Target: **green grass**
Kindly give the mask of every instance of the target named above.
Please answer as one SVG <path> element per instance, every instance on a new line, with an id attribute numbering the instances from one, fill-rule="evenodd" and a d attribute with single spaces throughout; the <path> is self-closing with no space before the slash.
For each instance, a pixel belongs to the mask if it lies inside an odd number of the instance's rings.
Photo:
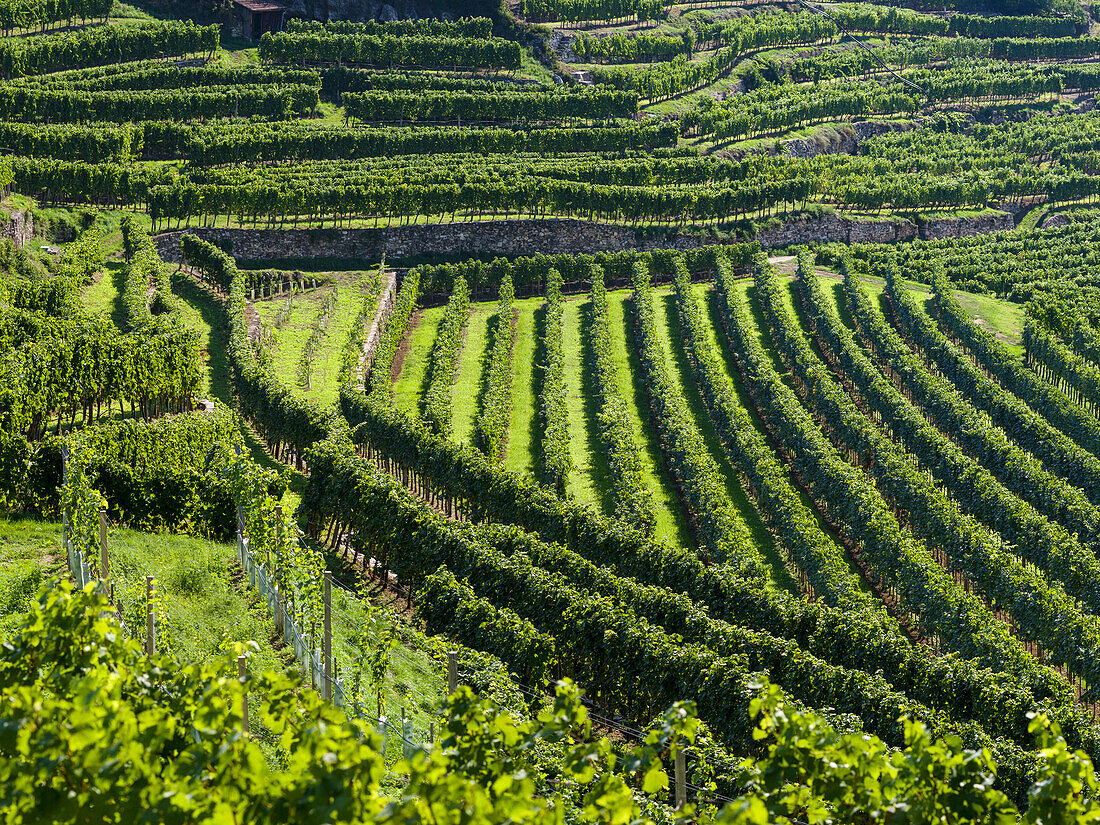
<path id="1" fill-rule="evenodd" d="M 641 365 L 634 346 L 633 325 L 627 314 L 631 309 L 623 305 L 631 295 L 631 290 L 615 290 L 608 293 L 609 310 L 608 314 L 612 340 L 612 353 L 616 366 L 619 391 L 626 400 L 640 453 L 643 481 L 653 497 L 657 514 L 655 535 L 681 547 L 692 546 L 686 521 L 678 501 L 674 484 L 665 472 L 657 435 L 648 414 L 647 393 L 641 371 Z"/>
<path id="2" fill-rule="evenodd" d="M 490 319 L 496 315 L 496 303 L 472 303 L 457 364 L 452 399 L 452 439 L 462 443 L 473 443 L 474 423 L 479 410 L 483 375 L 489 341 L 488 326 Z"/>
<path id="3" fill-rule="evenodd" d="M 342 273 L 337 283 L 338 292 L 335 306 L 329 319 L 326 333 L 312 364 L 310 390 L 305 390 L 295 381 L 287 383 L 303 396 L 315 401 L 323 407 L 330 407 L 338 401 L 340 385 L 339 373 L 344 349 L 366 300 L 370 310 L 366 317 L 370 318 L 377 301 L 380 286 L 377 271 L 362 273 Z"/>
<path id="4" fill-rule="evenodd" d="M 273 625 L 266 613 L 266 607 L 249 588 L 234 561 L 236 547 L 195 537 L 144 533 L 111 527 L 108 536 L 108 557 L 116 595 L 123 605 L 122 612 L 134 633 L 140 635 L 143 627 L 146 575 L 155 577 L 158 649 L 168 649 L 179 661 L 196 661 L 210 657 L 233 643 L 254 641 L 258 649 L 252 657 L 252 667 L 286 670 L 287 659 L 276 650 Z"/>
<path id="5" fill-rule="evenodd" d="M 206 366 L 200 388 L 203 397 L 215 398 L 228 405 L 232 404 L 227 348 L 228 344 L 227 330 L 221 325 L 222 311 L 211 295 L 203 290 L 188 277 L 180 275 L 173 277 L 173 292 L 182 299 L 181 319 L 184 324 L 198 333 L 201 350 Z"/>
<path id="6" fill-rule="evenodd" d="M 535 318 L 536 309 L 544 303 L 542 297 L 514 301 L 517 314 L 515 337 L 513 348 L 512 406 L 505 447 L 504 466 L 510 471 L 528 475 L 533 474 L 537 426 L 535 384 L 536 365 L 534 360 L 536 347 Z"/>
<path id="7" fill-rule="evenodd" d="M 116 596 L 128 628 L 143 642 L 146 575 L 155 576 L 158 651 L 168 652 L 181 662 L 204 660 L 235 643 L 256 642 L 249 668 L 284 671 L 301 677 L 301 669 L 278 638 L 266 606 L 235 564 L 235 546 L 187 536 L 145 533 L 112 527 L 108 533 L 108 559 Z M 397 639 L 384 680 L 384 711 L 390 720 L 399 720 L 403 706 L 419 736 L 426 731 L 446 685 L 436 643 L 403 624 L 385 605 L 374 604 L 335 586 L 332 598 L 333 651 L 337 669 L 350 692 L 360 648 L 356 637 L 366 636 L 368 652 L 376 648 L 379 637 L 392 628 Z M 61 525 L 8 514 L 0 516 L 0 635 L 9 635 L 19 626 L 41 587 L 55 577 L 67 577 L 67 567 L 60 547 Z M 362 682 L 363 694 L 370 693 L 369 679 Z M 372 714 L 378 709 L 373 699 L 369 709 Z M 400 749 L 393 750 L 391 762 L 396 759 Z"/>
<path id="8" fill-rule="evenodd" d="M 954 294 L 962 307 L 982 328 L 991 333 L 1017 358 L 1022 361 L 1024 350 L 1022 343 L 1022 331 L 1025 319 L 1024 305 L 987 295 L 970 293 L 955 290 Z M 931 317 L 935 317 L 934 304 L 930 287 L 926 284 L 905 280 L 904 285 L 917 299 Z M 885 288 L 881 279 L 873 278 L 863 280 L 864 287 L 872 299 L 881 303 Z"/>
<path id="9" fill-rule="evenodd" d="M 3 515 L 0 519 L 0 636 L 6 637 L 19 625 L 43 583 L 53 576 L 62 574 L 66 567 L 65 557 L 60 548 L 60 526 L 19 516 Z"/>
<path id="10" fill-rule="evenodd" d="M 272 632 L 261 606 L 237 580 L 239 573 L 232 565 L 235 547 L 194 537 L 146 533 L 110 527 L 107 536 L 108 564 L 117 600 L 122 603 L 122 614 L 130 627 L 144 639 L 145 576 L 154 575 L 157 595 L 158 649 L 169 651 L 180 661 L 194 661 L 211 656 L 229 642 L 255 641 L 259 647 L 253 661 L 261 668 L 284 670 L 283 664 L 270 639 Z M 38 586 L 54 576 L 67 577 L 67 567 L 61 546 L 61 524 L 5 514 L 0 519 L 0 628 L 9 632 L 29 607 Z"/>
<path id="11" fill-rule="evenodd" d="M 711 421 L 704 401 L 692 376 L 690 363 L 685 348 L 674 294 L 662 294 L 655 302 L 656 327 L 667 369 L 674 383 L 679 386 L 692 418 L 721 474 L 727 496 L 758 550 L 769 564 L 773 584 L 794 594 L 799 592 L 797 584 L 791 576 L 771 534 L 757 512 L 753 503 L 742 488 L 736 471 L 727 457 L 720 438 Z"/>
<path id="12" fill-rule="evenodd" d="M 123 317 L 122 293 L 125 288 L 121 261 L 110 261 L 91 284 L 85 287 L 81 296 L 81 301 L 85 309 L 93 315 L 108 315 L 116 326 L 120 325 Z"/>
<path id="13" fill-rule="evenodd" d="M 981 328 L 993 334 L 1019 360 L 1023 360 L 1022 332 L 1025 316 L 1024 305 L 986 295 L 980 295 L 956 291 L 955 296 L 963 308 Z"/>
<path id="14" fill-rule="evenodd" d="M 274 325 L 280 309 L 287 299 L 283 297 L 271 300 L 257 301 L 254 305 L 265 328 L 271 332 L 273 343 L 269 350 L 273 374 L 288 388 L 298 388 L 298 367 L 301 356 L 321 304 L 332 288 L 323 288 L 295 294 L 291 299 L 291 309 L 288 320 L 277 330 Z"/>
<path id="15" fill-rule="evenodd" d="M 435 340 L 438 327 L 447 306 L 441 306 L 415 312 L 411 320 L 411 327 L 403 344 L 408 350 L 393 386 L 396 406 L 415 417 L 419 417 L 421 400 L 424 392 L 431 350 Z M 399 350 L 398 358 L 402 357 Z"/>
<path id="16" fill-rule="evenodd" d="M 582 313 L 589 307 L 590 302 L 584 298 L 566 300 L 563 312 L 563 346 L 570 456 L 574 467 L 568 478 L 567 493 L 577 503 L 602 510 L 608 488 L 608 469 L 603 459 L 594 415 L 590 415 L 585 403 L 592 390 L 584 386 L 585 359 L 581 330 Z"/>

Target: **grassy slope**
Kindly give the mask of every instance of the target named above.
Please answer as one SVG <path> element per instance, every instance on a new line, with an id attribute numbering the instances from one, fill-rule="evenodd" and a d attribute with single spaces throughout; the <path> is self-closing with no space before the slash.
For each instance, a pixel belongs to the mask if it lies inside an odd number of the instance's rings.
<path id="1" fill-rule="evenodd" d="M 236 405 L 231 387 L 227 351 L 228 330 L 223 326 L 223 310 L 212 295 L 198 286 L 186 276 L 179 276 L 173 280 L 173 291 L 188 304 L 183 316 L 183 321 L 198 332 L 206 366 L 202 387 L 207 396 L 216 399 L 231 407 Z M 242 432 L 251 458 L 266 468 L 280 470 L 284 467 L 273 460 L 252 428 L 245 423 Z M 296 497 L 304 486 L 305 477 L 300 474 L 291 473 L 291 486 L 284 499 L 284 506 L 295 506 Z"/>
<path id="2" fill-rule="evenodd" d="M 479 303 L 471 305 L 457 366 L 453 392 L 452 419 L 452 438 L 461 443 L 473 443 L 473 427 L 479 408 L 483 375 L 489 341 L 487 328 L 490 318 L 495 317 L 496 303 Z"/>
<path id="3" fill-rule="evenodd" d="M 741 406 L 748 411 L 756 430 L 767 437 L 764 428 L 754 410 L 751 399 L 730 360 L 728 352 L 721 346 L 718 333 L 721 320 L 716 299 L 712 286 L 708 284 L 697 284 L 694 288 L 697 295 L 709 317 L 710 323 L 708 327 L 707 344 L 718 356 L 723 372 L 732 385 L 737 399 Z M 813 515 L 819 526 L 837 545 L 839 555 L 846 557 L 845 552 L 832 535 L 826 525 L 813 509 L 813 504 L 810 498 L 800 491 L 797 491 L 801 501 Z M 751 279 L 744 283 L 749 284 Z"/>
<path id="4" fill-rule="evenodd" d="M 446 683 L 443 670 L 430 654 L 430 644 L 418 633 L 411 633 L 393 619 L 389 610 L 377 606 L 336 585 L 332 591 L 332 622 L 333 644 L 336 671 L 344 681 L 346 694 L 351 702 L 355 687 L 355 669 L 362 650 L 372 653 L 391 626 L 395 628 L 399 643 L 391 654 L 384 682 L 382 713 L 392 722 L 400 721 L 402 708 L 412 721 L 417 740 L 425 739 L 429 722 L 434 720 L 437 703 L 445 694 Z M 377 694 L 370 683 L 368 663 L 360 681 L 358 695 L 365 712 L 373 716 L 378 713 Z M 390 763 L 400 756 L 400 748 L 386 751 Z"/>
<path id="5" fill-rule="evenodd" d="M 709 453 L 716 463 L 724 479 L 726 493 L 759 550 L 769 563 L 773 582 L 779 587 L 798 593 L 797 585 L 788 572 L 771 535 L 757 513 L 754 505 L 741 487 L 735 470 L 729 462 L 718 435 L 711 422 L 699 390 L 692 378 L 690 365 L 682 340 L 682 335 L 674 294 L 662 294 L 655 303 L 658 338 L 662 347 L 664 359 L 671 378 L 680 387 L 696 427 L 702 435 Z"/>
<path id="6" fill-rule="evenodd" d="M 108 559 L 117 598 L 124 604 L 123 614 L 132 622 L 134 615 L 144 614 L 145 575 L 155 575 L 158 598 L 158 648 L 172 650 L 182 661 L 203 658 L 217 651 L 223 642 L 255 640 L 259 647 L 254 660 L 264 668 L 282 669 L 281 661 L 271 643 L 269 625 L 262 613 L 263 605 L 253 605 L 248 593 L 241 592 L 230 567 L 234 548 L 194 537 L 148 534 L 111 527 L 108 533 Z M 0 626 L 8 631 L 28 607 L 38 585 L 53 575 L 68 575 L 60 544 L 61 526 L 56 523 L 6 516 L 0 522 Z"/>
<path id="7" fill-rule="evenodd" d="M 111 261 L 93 283 L 85 287 L 81 297 L 82 302 L 88 313 L 109 315 L 112 321 L 117 325 L 121 322 L 123 310 L 121 294 L 124 288 L 122 265 L 121 261 Z"/>
<path id="8" fill-rule="evenodd" d="M 277 639 L 270 615 L 234 562 L 235 547 L 198 538 L 111 528 L 108 535 L 109 564 L 127 624 L 143 639 L 145 575 L 155 575 L 157 591 L 158 649 L 171 651 L 181 662 L 207 658 L 228 643 L 254 641 L 258 645 L 249 667 L 290 671 L 300 676 L 300 670 Z M 17 627 L 41 585 L 54 576 L 68 575 L 60 545 L 60 524 L 13 516 L 0 516 L 0 634 L 6 635 Z M 399 644 L 391 656 L 384 687 L 384 711 L 391 720 L 399 719 L 404 706 L 418 733 L 425 731 L 445 687 L 444 673 L 431 654 L 429 644 L 417 634 L 398 629 Z M 338 673 L 342 673 L 349 691 L 353 682 L 351 664 L 359 649 L 354 639 L 367 627 L 368 649 L 373 651 L 379 634 L 394 621 L 338 586 L 333 592 L 333 647 Z M 364 681 L 363 693 L 372 692 Z M 379 621 L 371 622 L 372 611 Z"/>
<path id="9" fill-rule="evenodd" d="M 257 301 L 254 305 L 264 326 L 272 331 L 273 344 L 270 350 L 272 369 L 276 377 L 287 387 L 300 389 L 298 378 L 298 364 L 322 302 L 332 287 L 328 287 L 296 294 L 290 299 L 292 308 L 288 319 L 281 328 L 275 329 L 275 322 L 280 309 L 286 301 L 286 297 L 272 300 Z"/>
<path id="10" fill-rule="evenodd" d="M 568 481 L 567 492 L 578 503 L 602 509 L 608 485 L 608 470 L 603 459 L 593 410 L 587 410 L 586 400 L 591 394 L 591 388 L 584 386 L 584 343 L 582 339 L 582 312 L 589 306 L 589 300 L 566 300 L 563 315 L 563 345 L 565 366 L 566 399 L 570 447 L 573 468 Z"/>
<path id="11" fill-rule="evenodd" d="M 173 280 L 173 292 L 182 299 L 185 305 L 181 311 L 183 322 L 198 333 L 206 368 L 202 381 L 201 390 L 204 396 L 215 398 L 228 405 L 232 405 L 227 349 L 227 330 L 220 324 L 222 311 L 210 296 L 184 276 Z"/>
<path id="12" fill-rule="evenodd" d="M 535 311 L 543 302 L 542 297 L 515 301 L 517 316 L 515 339 L 513 347 L 512 409 L 508 430 L 504 466 L 509 470 L 530 475 L 533 471 L 537 420 L 535 413 L 535 368 L 534 357 L 536 345 L 535 330 Z"/>
<path id="13" fill-rule="evenodd" d="M 1022 336 L 1025 314 L 1024 305 L 987 295 L 955 291 L 955 296 L 964 309 L 986 330 L 993 333 L 998 340 L 1005 345 L 1011 353 L 1022 360 L 1023 355 Z M 927 285 L 911 281 L 905 281 L 906 286 L 924 305 L 927 312 L 934 317 L 934 304 L 931 298 L 931 290 Z M 864 287 L 874 300 L 878 300 L 885 290 L 882 279 L 872 278 L 864 281 Z"/>
<path id="14" fill-rule="evenodd" d="M 47 578 L 65 569 L 64 555 L 59 548 L 60 529 L 58 525 L 40 522 L 15 516 L 0 517 L 0 636 L 7 636 L 18 623 L 30 605 L 40 587 Z"/>
<path id="15" fill-rule="evenodd" d="M 690 540 L 685 519 L 677 499 L 674 484 L 665 472 L 657 436 L 649 417 L 644 383 L 641 377 L 641 368 L 634 346 L 633 326 L 626 314 L 631 310 L 623 305 L 632 293 L 628 290 L 609 291 L 609 323 L 612 335 L 612 352 L 618 372 L 619 389 L 627 403 L 640 452 L 644 483 L 654 497 L 657 513 L 656 536 L 670 541 L 679 546 L 690 546 Z"/>
<path id="16" fill-rule="evenodd" d="M 409 348 L 400 372 L 394 383 L 395 404 L 401 409 L 419 418 L 421 400 L 424 388 L 431 350 L 434 343 L 438 326 L 446 307 L 440 306 L 417 312 L 419 323 L 406 337 L 405 345 Z"/>
<path id="17" fill-rule="evenodd" d="M 376 279 L 368 280 L 372 273 L 349 273 L 349 277 L 340 283 L 336 304 L 328 323 L 327 331 L 315 356 L 311 372 L 311 387 L 310 391 L 300 390 L 302 395 L 315 401 L 322 406 L 329 407 L 336 403 L 339 397 L 339 375 L 341 355 L 366 300 L 371 312 L 376 305 L 378 290 Z M 297 382 L 288 382 L 291 386 L 298 387 Z"/>

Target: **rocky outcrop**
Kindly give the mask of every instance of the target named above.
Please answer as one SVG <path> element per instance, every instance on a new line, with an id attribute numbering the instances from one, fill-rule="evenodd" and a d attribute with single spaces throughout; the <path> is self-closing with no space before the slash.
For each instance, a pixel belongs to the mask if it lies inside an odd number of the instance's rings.
<path id="1" fill-rule="evenodd" d="M 347 20 L 355 22 L 364 22 L 370 20 L 378 20 L 384 22 L 406 19 L 419 19 L 421 14 L 414 0 L 391 0 L 387 3 L 376 0 L 294 0 L 288 12 L 293 16 L 319 20 Z"/>
<path id="2" fill-rule="evenodd" d="M 561 62 L 566 63 L 579 62 L 571 46 L 576 38 L 572 35 L 563 34 L 560 30 L 554 30 L 551 34 L 549 42 L 549 48 L 556 53 Z"/>
<path id="3" fill-rule="evenodd" d="M 1045 217 L 1040 224 L 1039 228 L 1043 230 L 1057 228 L 1071 224 L 1070 217 L 1063 213 L 1056 213 Z"/>

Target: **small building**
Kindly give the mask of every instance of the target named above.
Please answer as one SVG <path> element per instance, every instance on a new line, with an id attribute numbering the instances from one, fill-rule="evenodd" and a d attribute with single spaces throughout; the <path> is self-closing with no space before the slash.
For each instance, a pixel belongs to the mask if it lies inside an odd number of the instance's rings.
<path id="1" fill-rule="evenodd" d="M 288 6 L 266 0 L 232 0 L 234 21 L 233 32 L 244 38 L 257 40 L 266 32 L 276 32 L 281 30 L 284 16 Z"/>

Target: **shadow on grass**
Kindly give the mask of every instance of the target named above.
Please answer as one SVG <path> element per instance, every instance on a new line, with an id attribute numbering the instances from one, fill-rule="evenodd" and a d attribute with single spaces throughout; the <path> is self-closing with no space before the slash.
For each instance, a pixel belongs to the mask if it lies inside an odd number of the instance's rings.
<path id="1" fill-rule="evenodd" d="M 671 537 L 676 545 L 683 547 L 694 547 L 686 516 L 680 503 L 679 493 L 669 472 L 660 445 L 659 436 L 653 423 L 648 394 L 636 340 L 635 331 L 633 297 L 623 302 L 623 328 L 633 393 L 631 400 L 639 414 L 642 430 L 643 448 L 647 454 L 650 464 L 654 468 L 664 501 L 657 500 L 658 507 L 665 506 L 671 514 L 677 535 Z"/>
<path id="2" fill-rule="evenodd" d="M 229 406 L 234 406 L 236 400 L 232 392 L 228 354 L 228 329 L 225 325 L 225 314 L 217 298 L 181 272 L 172 277 L 172 287 L 175 294 L 197 310 L 203 323 L 209 328 L 209 335 L 204 354 L 206 358 L 210 385 L 210 395 Z"/>
<path id="3" fill-rule="evenodd" d="M 210 395 L 227 406 L 237 408 L 237 402 L 232 386 L 230 368 L 228 360 L 228 330 L 225 325 L 224 311 L 215 296 L 185 275 L 178 273 L 172 277 L 173 291 L 196 310 L 210 331 L 204 354 L 206 358 L 210 385 Z M 266 469 L 288 473 L 288 483 L 291 491 L 299 495 L 304 491 L 306 479 L 304 475 L 275 460 L 268 452 L 262 440 L 242 417 L 242 435 L 247 449 L 252 460 Z"/>
<path id="4" fill-rule="evenodd" d="M 740 485 L 739 475 L 729 460 L 699 390 L 692 377 L 693 372 L 684 343 L 684 334 L 677 309 L 675 293 L 662 297 L 671 345 L 672 357 L 681 375 L 684 399 L 699 431 L 724 480 L 727 495 L 749 532 L 750 537 L 771 569 L 774 584 L 797 596 L 800 592 L 798 585 L 790 573 L 772 535 L 757 512 L 755 505 Z"/>
<path id="5" fill-rule="evenodd" d="M 533 395 L 535 403 L 535 413 L 532 417 L 529 432 L 529 446 L 533 461 L 533 470 L 536 478 L 543 484 L 547 483 L 545 466 L 544 431 L 542 420 L 542 406 L 541 401 L 545 380 L 546 346 L 545 342 L 547 306 L 545 302 L 535 310 L 534 317 L 535 347 L 532 374 Z"/>
<path id="6" fill-rule="evenodd" d="M 495 350 L 501 324 L 501 317 L 498 311 L 490 317 L 486 327 L 486 348 L 481 358 L 481 366 L 476 397 L 476 408 L 471 436 L 471 443 L 478 449 L 484 452 L 486 445 L 482 443 L 478 424 L 478 420 L 485 408 L 490 373 L 492 366 L 492 355 Z"/>
<path id="7" fill-rule="evenodd" d="M 579 342 L 581 349 L 581 385 L 587 434 L 587 448 L 590 455 L 589 468 L 592 481 L 599 493 L 599 502 L 603 513 L 610 515 L 614 513 L 613 481 L 600 433 L 595 368 L 591 343 L 591 330 L 593 319 L 593 307 L 591 301 L 587 301 L 580 308 Z"/>
<path id="8" fill-rule="evenodd" d="M 124 265 L 123 261 L 107 261 L 105 265 L 106 273 L 104 277 L 110 277 L 115 293 L 111 303 L 110 312 L 110 317 L 113 324 L 120 329 L 125 330 L 129 328 L 126 317 L 123 297 L 126 287 Z"/>

